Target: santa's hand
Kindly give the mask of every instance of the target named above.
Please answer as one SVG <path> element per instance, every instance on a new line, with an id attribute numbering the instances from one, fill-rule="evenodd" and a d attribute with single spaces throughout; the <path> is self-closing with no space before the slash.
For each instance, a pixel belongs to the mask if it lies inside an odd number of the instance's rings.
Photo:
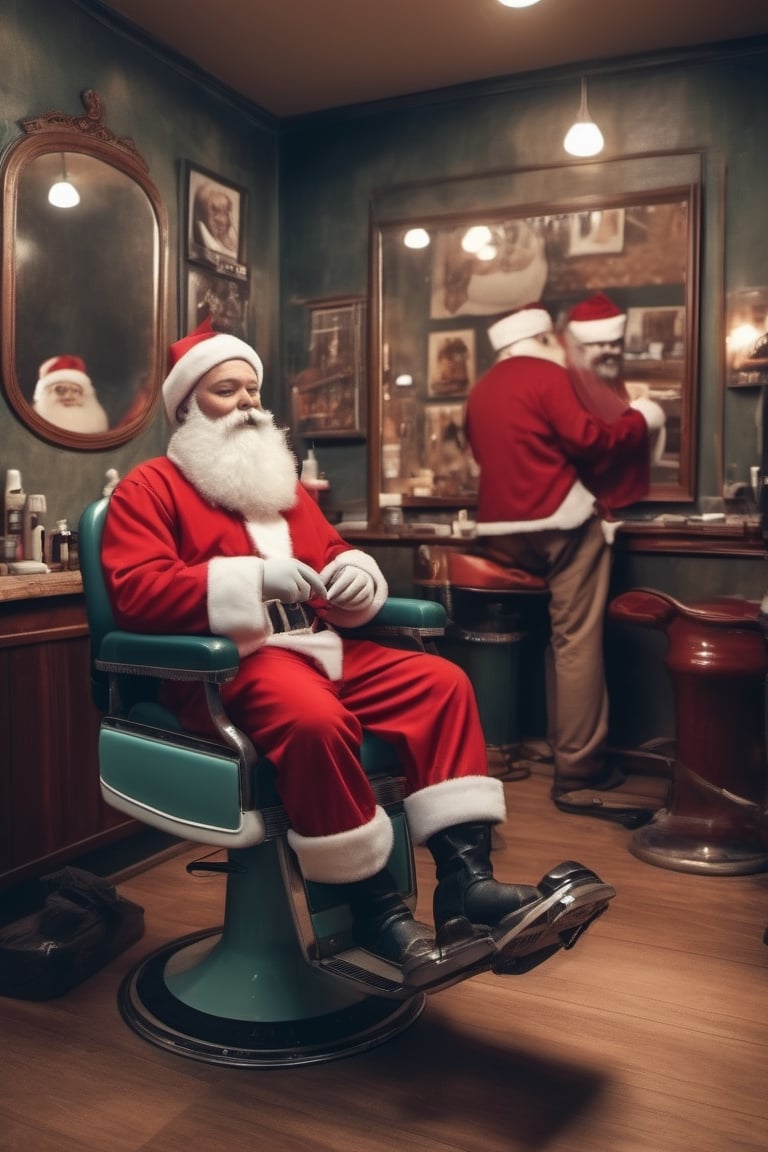
<path id="1" fill-rule="evenodd" d="M 340 568 L 330 582 L 327 594 L 327 598 L 330 603 L 338 607 L 360 609 L 366 608 L 373 603 L 375 592 L 375 584 L 371 575 L 356 566 L 349 564 Z"/>
<path id="2" fill-rule="evenodd" d="M 308 565 L 293 558 L 272 558 L 263 560 L 263 571 L 262 594 L 264 600 L 277 599 L 284 603 L 299 603 L 308 600 L 314 594 L 325 598 L 327 594 L 326 589 L 317 572 Z"/>

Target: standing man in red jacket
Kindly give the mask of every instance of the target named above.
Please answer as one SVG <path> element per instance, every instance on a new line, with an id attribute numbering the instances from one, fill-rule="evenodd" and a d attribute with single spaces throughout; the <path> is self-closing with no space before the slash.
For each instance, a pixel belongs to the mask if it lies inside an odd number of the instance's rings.
<path id="1" fill-rule="evenodd" d="M 609 716 L 603 654 L 603 626 L 610 576 L 610 550 L 593 493 L 586 486 L 581 475 L 620 462 L 625 470 L 648 469 L 649 435 L 664 426 L 664 411 L 649 399 L 637 399 L 609 424 L 592 415 L 578 400 L 566 368 L 564 353 L 545 307 L 536 302 L 514 312 L 492 325 L 488 335 L 498 358 L 492 368 L 477 382 L 467 401 L 466 433 L 480 472 L 476 527 L 486 556 L 546 578 L 550 591 L 549 609 L 554 673 L 549 694 L 549 723 L 554 755 L 553 802 L 564 811 L 606 816 L 620 820 L 633 819 L 620 802 L 600 798 L 624 782 L 612 776 L 604 758 Z"/>

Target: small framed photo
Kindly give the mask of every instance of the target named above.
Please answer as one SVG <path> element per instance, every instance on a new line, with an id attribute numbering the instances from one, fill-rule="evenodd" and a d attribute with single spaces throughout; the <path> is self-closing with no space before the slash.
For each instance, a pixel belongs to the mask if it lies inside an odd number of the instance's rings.
<path id="1" fill-rule="evenodd" d="M 247 342 L 248 290 L 245 284 L 212 271 L 187 265 L 185 292 L 184 322 L 183 331 L 192 332 L 210 315 L 212 326 L 218 331 L 233 335 Z"/>
<path id="2" fill-rule="evenodd" d="M 432 398 L 465 397 L 474 384 L 476 371 L 475 348 L 475 331 L 470 329 L 431 332 L 428 338 L 428 395 Z"/>
<path id="3" fill-rule="evenodd" d="M 621 208 L 608 208 L 604 209 L 579 211 L 571 214 L 568 256 L 619 254 L 624 248 L 625 209 Z"/>
<path id="4" fill-rule="evenodd" d="M 646 361 L 682 361 L 684 353 L 686 310 L 684 306 L 661 306 L 655 307 L 629 308 L 627 312 L 627 323 L 625 333 L 625 357 L 629 360 L 634 358 Z"/>
<path id="5" fill-rule="evenodd" d="M 459 402 L 425 406 L 424 423 L 423 458 L 428 469 L 433 472 L 436 492 L 441 495 L 455 496 L 476 491 L 477 483 L 477 468 L 464 431 L 465 403 Z"/>
<path id="6" fill-rule="evenodd" d="M 310 322 L 308 367 L 296 376 L 292 385 L 294 429 L 304 438 L 363 438 L 365 434 L 362 387 L 365 363 L 364 328 L 365 298 L 351 297 L 309 302 Z"/>
<path id="7" fill-rule="evenodd" d="M 184 162 L 182 187 L 184 196 L 183 213 L 187 259 L 207 266 L 222 274 L 245 280 L 248 274 L 246 254 L 246 190 L 188 162 Z"/>

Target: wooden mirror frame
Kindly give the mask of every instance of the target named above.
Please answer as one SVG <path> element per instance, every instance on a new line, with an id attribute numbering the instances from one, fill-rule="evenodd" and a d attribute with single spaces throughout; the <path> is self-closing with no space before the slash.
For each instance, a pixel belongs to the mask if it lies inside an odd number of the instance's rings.
<path id="1" fill-rule="evenodd" d="M 165 328 L 168 245 L 168 222 L 160 196 L 150 177 L 146 163 L 130 138 L 117 136 L 103 123 L 104 109 L 99 95 L 91 88 L 80 93 L 86 115 L 74 116 L 54 111 L 20 123 L 25 133 L 9 145 L 0 165 L 3 210 L 2 231 L 2 274 L 0 285 L 2 296 L 2 366 L 4 391 L 12 410 L 31 431 L 52 445 L 88 451 L 100 451 L 133 439 L 150 421 L 158 404 L 166 344 Z M 26 168 L 40 156 L 77 153 L 103 162 L 132 180 L 145 195 L 151 216 L 153 235 L 147 239 L 152 251 L 150 276 L 153 295 L 150 328 L 147 339 L 147 362 L 140 404 L 116 425 L 102 432 L 84 433 L 63 428 L 41 417 L 23 393 L 17 368 L 17 220 L 20 184 Z M 116 244 L 121 244 L 119 212 L 114 221 Z M 70 353 L 72 349 L 51 349 L 51 353 Z M 131 300 L 122 301 L 120 305 L 129 311 Z M 103 317 L 93 316 L 94 324 L 101 324 Z"/>

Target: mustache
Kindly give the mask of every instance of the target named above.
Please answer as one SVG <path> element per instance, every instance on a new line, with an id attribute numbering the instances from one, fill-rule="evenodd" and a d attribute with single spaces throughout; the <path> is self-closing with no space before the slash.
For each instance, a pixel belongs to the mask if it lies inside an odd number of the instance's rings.
<path id="1" fill-rule="evenodd" d="M 273 414 L 267 410 L 259 409 L 250 409 L 243 413 L 237 412 L 232 414 L 224 419 L 227 431 L 250 427 L 260 429 L 270 425 L 274 424 Z"/>

